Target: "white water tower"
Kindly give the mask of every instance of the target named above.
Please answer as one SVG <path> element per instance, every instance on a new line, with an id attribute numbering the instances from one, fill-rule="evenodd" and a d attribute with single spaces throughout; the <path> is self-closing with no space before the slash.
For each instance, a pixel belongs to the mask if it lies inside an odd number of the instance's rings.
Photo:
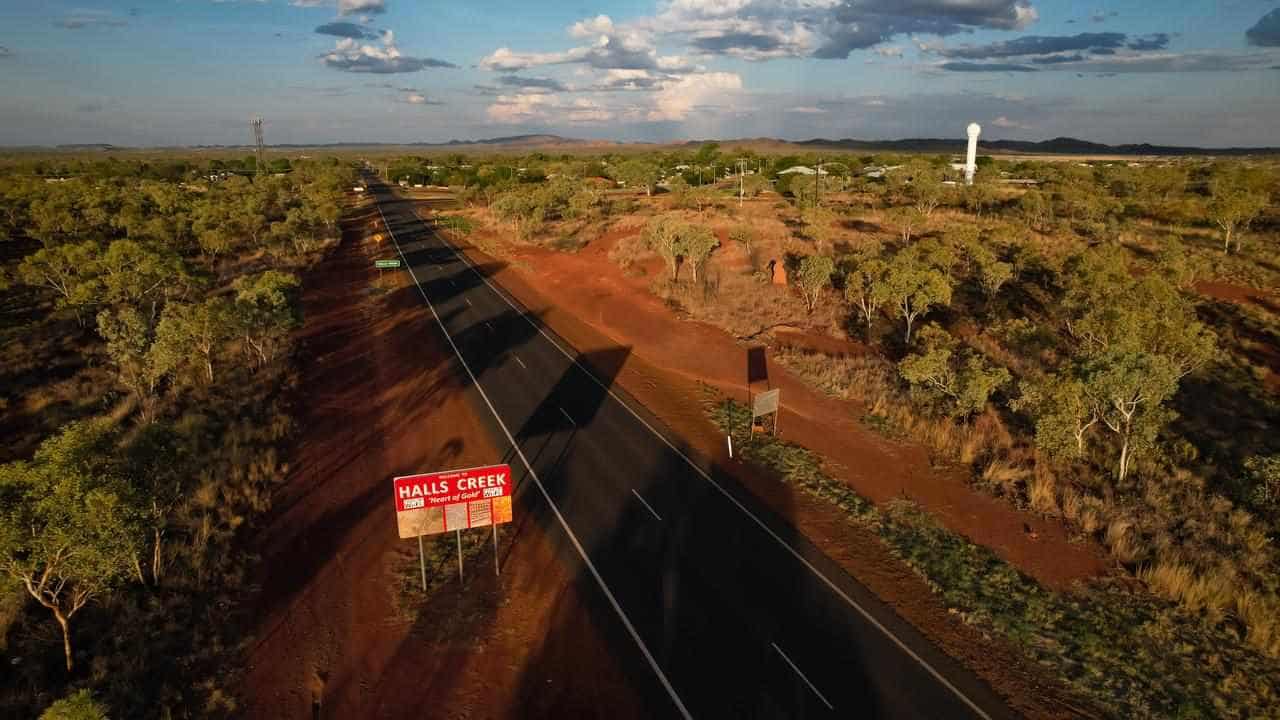
<path id="1" fill-rule="evenodd" d="M 967 128 L 968 143 L 966 161 L 964 168 L 965 178 L 966 185 L 972 185 L 976 170 L 976 164 L 977 142 L 981 132 L 981 127 L 976 123 L 970 123 Z"/>

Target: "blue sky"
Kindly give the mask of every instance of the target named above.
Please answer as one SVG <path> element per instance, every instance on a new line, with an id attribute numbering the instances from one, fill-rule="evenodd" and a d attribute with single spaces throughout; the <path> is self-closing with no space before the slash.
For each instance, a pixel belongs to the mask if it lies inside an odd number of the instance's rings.
<path id="1" fill-rule="evenodd" d="M 442 141 L 541 132 L 588 138 L 660 141 L 715 137 L 854 138 L 959 137 L 970 120 L 984 125 L 984 138 L 1042 139 L 1067 135 L 1103 142 L 1145 142 L 1213 146 L 1280 146 L 1280 0 L 1100 0 L 1096 3 L 1056 0 L 549 0 L 516 3 L 491 0 L 132 0 L 124 2 L 0 0 L 0 145 L 106 142 L 125 145 L 243 144 L 250 138 L 249 118 L 262 114 L 269 143 Z"/>

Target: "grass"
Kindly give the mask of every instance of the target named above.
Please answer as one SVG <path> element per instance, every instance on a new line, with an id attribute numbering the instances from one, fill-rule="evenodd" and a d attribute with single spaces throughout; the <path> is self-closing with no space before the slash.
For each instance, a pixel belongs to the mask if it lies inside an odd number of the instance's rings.
<path id="1" fill-rule="evenodd" d="M 463 581 L 459 586 L 457 559 L 458 550 L 457 537 L 451 532 L 422 538 L 428 584 L 424 590 L 422 583 L 422 571 L 416 541 L 406 540 L 399 545 L 392 565 L 394 606 L 397 620 L 413 623 L 423 618 L 431 601 L 442 588 L 452 583 L 462 588 L 478 573 L 492 573 L 493 531 L 490 527 L 469 530 L 461 534 L 463 563 Z"/>
<path id="2" fill-rule="evenodd" d="M 807 449 L 773 438 L 759 436 L 736 445 L 742 458 L 775 472 L 782 480 L 843 510 L 850 523 L 873 529 L 891 553 L 908 564 L 965 623 L 1009 640 L 1035 663 L 1118 718 L 1251 718 L 1280 717 L 1280 667 L 1234 634 L 1226 624 L 1210 625 L 1186 609 L 1125 582 L 1098 580 L 1069 592 L 1048 591 L 985 548 L 943 528 L 911 502 L 896 501 L 879 508 L 824 472 L 822 459 Z M 746 426 L 748 412 L 745 406 L 709 395 L 705 411 L 724 433 Z"/>

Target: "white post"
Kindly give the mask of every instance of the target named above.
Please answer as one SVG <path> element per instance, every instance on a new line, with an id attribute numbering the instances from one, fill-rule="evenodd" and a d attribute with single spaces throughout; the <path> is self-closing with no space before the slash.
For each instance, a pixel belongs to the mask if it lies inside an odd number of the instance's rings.
<path id="1" fill-rule="evenodd" d="M 420 534 L 418 537 L 418 542 L 420 553 L 420 564 L 422 584 L 422 588 L 424 592 L 427 590 L 427 583 L 425 565 L 425 556 L 422 537 Z"/>
<path id="2" fill-rule="evenodd" d="M 976 171 L 976 162 L 977 142 L 982 128 L 976 123 L 970 123 L 967 128 L 968 143 L 967 150 L 966 162 L 964 170 L 966 185 L 972 185 Z"/>

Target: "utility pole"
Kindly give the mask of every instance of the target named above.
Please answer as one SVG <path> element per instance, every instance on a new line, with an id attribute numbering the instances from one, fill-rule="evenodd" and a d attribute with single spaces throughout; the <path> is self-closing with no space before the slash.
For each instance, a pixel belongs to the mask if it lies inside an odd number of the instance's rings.
<path id="1" fill-rule="evenodd" d="M 740 179 L 740 190 L 739 205 L 741 208 L 745 194 L 745 173 L 747 161 L 744 159 L 738 159 L 738 167 Z"/>
<path id="2" fill-rule="evenodd" d="M 822 159 L 818 157 L 817 168 L 815 175 L 815 210 L 820 203 L 821 193 Z"/>
<path id="3" fill-rule="evenodd" d="M 265 174 L 266 170 L 264 159 L 264 146 L 263 119 L 259 116 L 255 116 L 251 122 L 254 135 L 256 150 L 256 172 L 259 176 Z"/>

